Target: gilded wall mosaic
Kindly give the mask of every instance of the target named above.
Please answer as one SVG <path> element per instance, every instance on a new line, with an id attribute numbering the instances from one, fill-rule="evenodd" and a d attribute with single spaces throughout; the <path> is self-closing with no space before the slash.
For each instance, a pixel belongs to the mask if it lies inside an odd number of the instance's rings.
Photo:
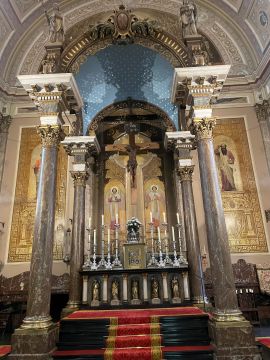
<path id="1" fill-rule="evenodd" d="M 220 187 L 221 187 L 224 210 L 231 252 L 234 253 L 247 253 L 268 252 L 267 244 L 255 180 L 249 148 L 244 119 L 219 119 L 216 127 L 214 131 L 214 142 L 216 162 L 218 168 Z"/>
<path id="2" fill-rule="evenodd" d="M 17 177 L 13 213 L 10 237 L 9 253 L 8 258 L 8 262 L 26 262 L 30 261 L 33 238 L 34 221 L 36 206 L 36 196 L 39 179 L 41 146 L 40 139 L 35 128 L 22 128 L 21 133 L 21 140 L 19 156 Z M 54 260 L 62 260 L 63 256 L 63 248 L 65 237 L 65 210 L 66 192 L 67 170 L 67 156 L 63 148 L 60 147 L 58 158 L 57 191 L 56 198 L 55 234 L 54 239 Z"/>

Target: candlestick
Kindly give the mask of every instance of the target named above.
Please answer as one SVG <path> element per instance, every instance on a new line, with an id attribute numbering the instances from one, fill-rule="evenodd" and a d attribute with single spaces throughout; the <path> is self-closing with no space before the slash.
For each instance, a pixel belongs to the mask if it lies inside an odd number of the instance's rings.
<path id="1" fill-rule="evenodd" d="M 166 222 L 166 214 L 167 213 L 163 212 L 163 220 L 165 224 Z"/>
<path id="2" fill-rule="evenodd" d="M 180 220 L 179 213 L 176 214 L 177 218 L 177 224 L 181 223 L 180 222 Z"/>
<path id="3" fill-rule="evenodd" d="M 119 221 L 118 214 L 118 213 L 116 213 L 116 224 L 118 224 L 118 219 Z"/>
<path id="4" fill-rule="evenodd" d="M 94 247 L 93 252 L 93 261 L 91 266 L 91 270 L 97 270 L 98 268 L 96 261 L 96 229 L 94 229 L 94 244 L 93 249 Z"/>
<path id="5" fill-rule="evenodd" d="M 104 215 L 103 213 L 101 217 L 102 221 L 102 224 L 100 225 L 104 226 Z"/>
<path id="6" fill-rule="evenodd" d="M 111 270 L 112 268 L 111 260 L 110 249 L 110 228 L 108 228 L 108 247 L 107 258 L 106 269 Z"/>
<path id="7" fill-rule="evenodd" d="M 150 267 L 156 267 L 158 266 L 158 262 L 155 257 L 154 240 L 154 226 L 153 222 L 151 222 L 149 223 L 151 234 L 151 257 L 147 266 Z M 152 214 L 151 211 L 150 214 Z"/>
<path id="8" fill-rule="evenodd" d="M 162 248 L 161 237 L 160 227 L 157 228 L 158 233 L 159 249 L 159 261 L 158 266 L 161 267 L 165 267 L 165 264 L 163 260 Z"/>
<path id="9" fill-rule="evenodd" d="M 105 225 L 103 224 L 101 227 L 101 236 L 102 234 L 101 241 L 101 258 L 98 264 L 98 268 L 106 268 L 106 263 L 104 254 L 105 240 Z M 102 221 L 104 222 L 104 215 L 102 215 Z"/>
<path id="10" fill-rule="evenodd" d="M 151 210 L 150 213 L 150 223 L 153 223 L 153 218 Z"/>
<path id="11" fill-rule="evenodd" d="M 187 261 L 183 255 L 182 241 L 183 237 L 182 232 L 182 224 L 179 222 L 177 225 L 178 229 L 178 233 L 179 247 L 179 264 L 187 264 Z"/>
<path id="12" fill-rule="evenodd" d="M 176 244 L 175 235 L 175 229 L 172 225 L 172 234 L 173 244 L 174 256 L 173 267 L 178 267 L 180 266 L 179 262 L 177 258 Z"/>
<path id="13" fill-rule="evenodd" d="M 164 234 L 165 250 L 165 257 L 164 262 L 165 266 L 170 266 L 172 265 L 172 261 L 169 256 L 169 245 L 167 231 L 167 227 L 168 225 L 165 221 L 162 225 L 164 229 Z M 166 218 L 165 215 L 165 213 L 163 213 L 164 217 L 164 219 Z"/>
<path id="14" fill-rule="evenodd" d="M 117 220 L 115 226 L 114 224 L 115 230 L 115 258 L 112 264 L 113 268 L 123 268 L 123 266 L 119 258 L 118 245 L 119 237 L 119 233 L 120 225 L 118 223 L 118 213 L 117 216 Z"/>
<path id="15" fill-rule="evenodd" d="M 94 229 L 94 245 L 95 247 L 97 243 L 96 242 L 96 229 Z"/>

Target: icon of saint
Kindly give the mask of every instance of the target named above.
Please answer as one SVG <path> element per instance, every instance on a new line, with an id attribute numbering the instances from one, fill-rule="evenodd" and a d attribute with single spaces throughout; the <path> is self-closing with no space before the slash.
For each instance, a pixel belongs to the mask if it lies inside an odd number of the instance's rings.
<path id="1" fill-rule="evenodd" d="M 235 191 L 236 189 L 234 176 L 234 172 L 235 158 L 232 152 L 228 149 L 226 144 L 221 144 L 216 148 L 215 153 L 218 159 L 218 166 L 221 175 L 222 191 Z"/>

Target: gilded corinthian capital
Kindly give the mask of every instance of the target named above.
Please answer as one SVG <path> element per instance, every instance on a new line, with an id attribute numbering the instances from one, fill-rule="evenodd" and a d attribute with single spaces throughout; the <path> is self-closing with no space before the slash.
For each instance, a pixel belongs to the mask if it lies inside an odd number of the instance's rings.
<path id="1" fill-rule="evenodd" d="M 186 181 L 192 181 L 192 177 L 194 170 L 194 165 L 190 165 L 190 166 L 179 167 L 177 170 L 177 172 L 181 182 Z"/>
<path id="2" fill-rule="evenodd" d="M 89 176 L 89 174 L 85 171 L 71 171 L 70 173 L 73 179 L 74 185 L 75 186 L 86 186 L 86 182 Z"/>
<path id="3" fill-rule="evenodd" d="M 214 128 L 216 124 L 216 119 L 214 118 L 204 118 L 200 120 L 193 120 L 190 126 L 190 130 L 193 135 L 195 135 L 197 140 L 210 139 L 212 139 L 213 131 Z"/>
<path id="4" fill-rule="evenodd" d="M 47 147 L 58 146 L 63 139 L 64 139 L 65 135 L 60 125 L 47 125 L 45 126 L 39 126 L 37 127 L 37 131 L 41 138 L 42 144 L 43 147 Z"/>

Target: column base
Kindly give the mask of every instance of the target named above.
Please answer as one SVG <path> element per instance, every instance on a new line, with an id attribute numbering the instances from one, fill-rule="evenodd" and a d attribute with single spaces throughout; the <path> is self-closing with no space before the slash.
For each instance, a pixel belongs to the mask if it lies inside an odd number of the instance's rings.
<path id="1" fill-rule="evenodd" d="M 246 320 L 240 321 L 223 321 L 219 322 L 214 320 L 209 320 L 209 332 L 214 348 L 214 359 L 219 360 L 261 360 L 261 356 L 257 347 L 255 343 L 255 336 L 253 332 L 253 328 L 251 324 Z"/>
<path id="2" fill-rule="evenodd" d="M 55 350 L 58 339 L 58 332 L 59 330 L 57 324 L 52 324 L 49 328 L 43 329 L 28 329 L 20 328 L 16 329 L 11 339 L 12 351 L 8 358 L 14 360 L 36 360 L 46 360 L 51 359 L 51 353 Z"/>
<path id="3" fill-rule="evenodd" d="M 76 311 L 80 309 L 81 303 L 75 302 L 68 302 L 65 308 L 64 307 L 61 313 L 61 318 L 65 317 Z"/>

